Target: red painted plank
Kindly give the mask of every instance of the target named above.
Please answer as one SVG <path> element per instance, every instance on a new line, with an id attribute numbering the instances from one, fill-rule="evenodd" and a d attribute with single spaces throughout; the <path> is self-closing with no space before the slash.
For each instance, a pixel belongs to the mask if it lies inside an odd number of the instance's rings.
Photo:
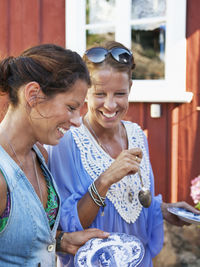
<path id="1" fill-rule="evenodd" d="M 8 21 L 9 15 L 8 13 L 10 0 L 1 0 L 0 3 L 0 39 L 0 56 L 3 57 L 4 57 L 9 54 L 9 25 Z"/>
<path id="2" fill-rule="evenodd" d="M 42 12 L 41 10 L 42 18 L 42 43 L 54 43 L 63 46 L 65 46 L 65 0 L 56 0 L 58 1 L 52 0 L 43 0 L 42 5 Z"/>
<path id="3" fill-rule="evenodd" d="M 200 43 L 200 24 L 199 15 L 200 5 L 200 1 L 196 0 L 193 1 L 189 0 L 187 6 L 187 71 L 186 82 L 188 90 L 194 93 L 193 101 L 189 104 L 185 104 L 180 107 L 179 112 L 179 146 L 178 169 L 178 177 L 179 181 L 178 188 L 178 199 L 184 199 L 193 203 L 190 196 L 190 192 L 191 180 L 199 174 L 200 174 L 200 166 L 199 162 L 200 158 L 199 156 L 200 146 L 200 114 L 196 107 L 200 105 L 200 49 L 199 51 Z"/>
<path id="4" fill-rule="evenodd" d="M 39 41 L 40 17 L 39 18 L 40 9 L 39 11 L 40 5 L 40 0 L 28 0 L 30 1 L 22 0 L 10 0 L 10 22 L 9 20 L 10 26 L 10 53 L 16 55 L 17 55 L 23 50 L 31 46 L 38 44 L 40 40 Z"/>

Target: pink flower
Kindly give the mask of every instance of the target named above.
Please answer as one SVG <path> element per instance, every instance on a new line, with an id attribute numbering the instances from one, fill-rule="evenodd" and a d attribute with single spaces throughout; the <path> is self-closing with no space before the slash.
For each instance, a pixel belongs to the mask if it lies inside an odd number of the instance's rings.
<path id="1" fill-rule="evenodd" d="M 191 190 L 190 195 L 192 198 L 195 204 L 199 203 L 200 201 L 200 175 L 198 176 L 191 181 L 191 185 L 192 184 L 190 188 Z"/>

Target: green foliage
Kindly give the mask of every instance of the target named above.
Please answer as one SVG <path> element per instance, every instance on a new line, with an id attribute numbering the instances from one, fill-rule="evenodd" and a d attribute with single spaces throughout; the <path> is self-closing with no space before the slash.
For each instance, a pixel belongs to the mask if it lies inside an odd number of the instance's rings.
<path id="1" fill-rule="evenodd" d="M 200 201 L 195 207 L 196 209 L 200 210 Z"/>

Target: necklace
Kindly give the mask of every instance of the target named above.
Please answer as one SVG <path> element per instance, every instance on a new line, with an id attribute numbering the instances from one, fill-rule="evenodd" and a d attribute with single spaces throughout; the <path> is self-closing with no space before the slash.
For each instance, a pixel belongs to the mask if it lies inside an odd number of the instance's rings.
<path id="1" fill-rule="evenodd" d="M 100 146 L 109 154 L 108 151 L 105 146 L 102 145 L 100 141 L 92 127 L 87 117 L 85 120 L 87 123 L 88 127 L 90 131 L 93 135 L 97 141 Z M 127 187 L 128 193 L 128 200 L 131 204 L 132 203 L 134 194 L 130 186 L 129 187 L 128 189 Z M 120 144 L 123 151 L 122 136 L 121 131 L 119 131 L 120 137 Z"/>
<path id="2" fill-rule="evenodd" d="M 36 166 L 36 163 L 33 156 L 33 153 L 31 152 L 33 163 L 34 170 L 37 184 L 39 190 L 40 198 L 41 202 L 43 203 L 42 191 L 40 185 L 39 181 L 38 174 Z M 23 171 L 24 169 L 23 165 L 22 163 L 18 157 L 16 152 L 15 151 L 15 150 L 10 142 L 4 132 L 2 132 L 3 135 L 6 140 L 6 141 L 9 146 L 15 157 L 18 162 L 19 166 Z"/>
<path id="3" fill-rule="evenodd" d="M 87 125 L 90 131 L 95 138 L 97 142 L 102 148 L 105 152 L 106 150 L 106 153 L 110 154 L 108 150 L 100 141 L 92 127 L 90 123 L 88 118 L 85 118 L 85 120 L 87 123 Z M 122 142 L 122 134 L 120 130 L 119 131 L 120 139 L 119 137 L 120 142 L 120 144 L 122 151 L 124 148 Z"/>
<path id="4" fill-rule="evenodd" d="M 40 184 L 37 170 L 36 165 L 36 160 L 34 158 L 33 153 L 32 151 L 32 155 L 31 153 L 32 157 L 33 163 L 35 175 L 37 184 L 39 191 L 41 203 L 43 204 L 43 199 L 42 192 Z"/>
<path id="5" fill-rule="evenodd" d="M 8 139 L 4 132 L 2 132 L 3 135 L 6 140 L 6 141 L 9 146 L 15 157 L 18 162 L 20 168 L 23 170 L 23 165 L 19 158 L 18 158 L 17 154 L 14 149 L 12 145 Z"/>
<path id="6" fill-rule="evenodd" d="M 143 207 L 147 208 L 149 207 L 151 203 L 151 199 L 152 199 L 150 190 L 146 189 L 143 184 L 141 173 L 140 169 L 139 168 L 138 173 L 140 181 L 142 187 L 138 194 L 138 198 L 142 206 L 145 206 Z M 85 122 L 86 121 L 90 131 L 93 135 L 97 141 L 100 146 L 109 154 L 107 149 L 106 148 L 100 141 L 92 127 L 89 122 L 88 118 L 85 118 Z M 132 203 L 134 194 L 129 186 L 128 193 L 128 200 L 131 204 Z M 120 142 L 122 150 L 123 150 L 122 140 L 122 136 L 121 131 L 119 131 L 120 135 Z"/>

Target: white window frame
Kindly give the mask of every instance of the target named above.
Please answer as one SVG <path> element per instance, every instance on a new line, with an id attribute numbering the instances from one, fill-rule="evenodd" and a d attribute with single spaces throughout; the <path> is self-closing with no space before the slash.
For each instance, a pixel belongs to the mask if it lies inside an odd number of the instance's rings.
<path id="1" fill-rule="evenodd" d="M 158 20 L 166 22 L 166 32 L 165 55 L 165 80 L 134 80 L 128 101 L 135 102 L 164 102 L 187 103 L 191 102 L 194 93 L 186 91 L 186 14 L 187 0 L 167 0 L 167 8 L 166 17 L 156 18 Z M 116 0 L 116 12 L 120 15 L 116 15 L 117 20 L 112 24 L 92 24 L 86 25 L 86 0 L 65 0 L 66 2 L 65 8 L 66 22 L 65 33 L 66 47 L 78 52 L 82 56 L 86 48 L 86 30 L 91 29 L 111 26 L 115 28 L 115 40 L 121 42 L 128 47 L 131 48 L 131 25 L 143 22 L 136 20 L 131 20 L 131 0 Z M 130 25 L 126 27 L 123 25 Z"/>

